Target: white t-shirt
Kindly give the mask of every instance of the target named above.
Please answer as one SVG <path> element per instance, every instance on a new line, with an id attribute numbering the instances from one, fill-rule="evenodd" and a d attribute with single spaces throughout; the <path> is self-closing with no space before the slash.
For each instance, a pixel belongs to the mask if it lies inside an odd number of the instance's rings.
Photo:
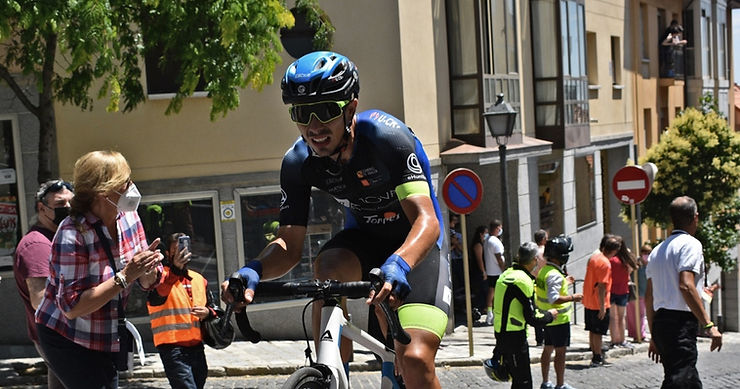
<path id="1" fill-rule="evenodd" d="M 495 254 L 499 254 L 503 257 L 504 250 L 504 246 L 498 237 L 491 236 L 484 242 L 484 258 L 485 262 L 486 274 L 490 276 L 495 276 L 500 275 L 503 271 L 499 266 Z"/>
<path id="2" fill-rule="evenodd" d="M 691 312 L 679 289 L 679 275 L 681 271 L 692 271 L 695 275 L 695 282 L 697 290 L 701 290 L 704 274 L 704 261 L 701 243 L 694 237 L 682 230 L 675 230 L 668 238 L 653 249 L 649 257 L 646 272 L 647 278 L 652 280 L 653 300 L 653 306 L 656 311 L 661 308 Z"/>

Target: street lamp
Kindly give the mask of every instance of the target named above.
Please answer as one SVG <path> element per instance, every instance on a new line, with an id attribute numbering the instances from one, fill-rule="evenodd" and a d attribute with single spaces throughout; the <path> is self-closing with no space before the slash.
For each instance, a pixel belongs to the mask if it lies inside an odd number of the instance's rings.
<path id="1" fill-rule="evenodd" d="M 510 227 L 508 192 L 507 183 L 508 179 L 507 175 L 506 158 L 506 146 L 514 128 L 517 113 L 508 102 L 504 102 L 504 94 L 498 94 L 495 104 L 486 111 L 483 115 L 489 130 L 499 146 L 502 208 L 503 218 L 503 224 L 506 226 L 503 238 L 504 245 L 508 248 L 504 253 L 511 253 L 514 247 L 510 245 L 509 235 Z M 509 254 L 506 261 L 507 267 L 510 263 L 511 254 Z"/>

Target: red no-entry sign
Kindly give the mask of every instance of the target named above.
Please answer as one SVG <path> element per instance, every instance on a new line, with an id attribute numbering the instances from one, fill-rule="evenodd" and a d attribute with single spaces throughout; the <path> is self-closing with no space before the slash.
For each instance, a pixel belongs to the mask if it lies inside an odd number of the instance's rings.
<path id="1" fill-rule="evenodd" d="M 625 204 L 638 204 L 645 200 L 651 189 L 652 181 L 649 177 L 647 172 L 642 168 L 638 166 L 625 166 L 618 171 L 614 176 L 612 180 L 612 188 L 613 192 L 619 201 Z"/>
<path id="2" fill-rule="evenodd" d="M 481 202 L 483 193 L 481 180 L 471 169 L 460 168 L 454 170 L 447 175 L 443 183 L 443 198 L 448 207 L 454 212 L 462 215 L 469 214 L 479 206 Z"/>

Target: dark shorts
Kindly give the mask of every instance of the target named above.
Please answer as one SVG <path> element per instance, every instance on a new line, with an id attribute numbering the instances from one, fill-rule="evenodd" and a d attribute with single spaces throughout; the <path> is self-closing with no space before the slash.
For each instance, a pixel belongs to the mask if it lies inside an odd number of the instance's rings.
<path id="1" fill-rule="evenodd" d="M 412 290 L 403 304 L 426 304 L 435 306 L 443 311 L 445 315 L 449 315 L 451 298 L 451 286 L 448 262 L 446 255 L 441 255 L 440 251 L 435 244 L 425 259 L 410 271 L 407 277 Z M 340 232 L 336 235 L 322 247 L 321 252 L 329 249 L 340 248 L 350 250 L 359 258 L 362 268 L 363 280 L 367 280 L 368 273 L 371 269 L 381 266 L 390 255 L 394 253 L 403 241 L 392 242 L 387 239 L 375 237 L 357 229 L 348 229 Z"/>
<path id="2" fill-rule="evenodd" d="M 496 283 L 499 278 L 499 275 L 491 276 L 493 275 L 487 275 L 487 277 L 486 281 L 489 287 L 495 289 Z"/>
<path id="3" fill-rule="evenodd" d="M 616 305 L 620 306 L 625 307 L 627 306 L 629 294 L 615 294 L 611 293 L 610 301 L 611 305 Z"/>
<path id="4" fill-rule="evenodd" d="M 570 323 L 565 323 L 557 325 L 544 327 L 544 344 L 548 346 L 561 347 L 566 347 L 570 345 Z"/>
<path id="5" fill-rule="evenodd" d="M 606 313 L 603 319 L 598 319 L 599 310 L 591 310 L 586 308 L 584 309 L 585 321 L 585 330 L 603 335 L 606 335 L 609 327 L 609 318 L 610 310 L 606 308 Z"/>

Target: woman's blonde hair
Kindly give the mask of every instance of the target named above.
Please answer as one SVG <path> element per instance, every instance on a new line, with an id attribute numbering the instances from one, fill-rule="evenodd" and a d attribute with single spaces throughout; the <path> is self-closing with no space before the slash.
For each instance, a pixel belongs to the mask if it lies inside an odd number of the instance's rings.
<path id="1" fill-rule="evenodd" d="M 115 151 L 92 151 L 82 156 L 74 164 L 73 181 L 75 189 L 75 196 L 71 203 L 71 213 L 81 215 L 89 211 L 96 196 L 101 193 L 108 193 L 125 185 L 130 178 L 131 170 L 123 155 Z"/>

